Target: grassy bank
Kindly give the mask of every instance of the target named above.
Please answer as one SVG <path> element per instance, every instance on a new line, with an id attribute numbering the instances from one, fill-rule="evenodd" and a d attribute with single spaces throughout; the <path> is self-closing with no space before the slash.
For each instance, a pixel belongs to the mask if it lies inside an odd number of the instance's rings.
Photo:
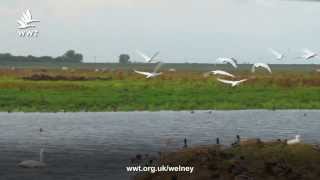
<path id="1" fill-rule="evenodd" d="M 53 70 L 0 70 L 0 111 L 23 111 L 27 112 L 34 111 L 49 112 L 62 111 L 106 111 L 157 110 L 229 109 L 320 109 L 320 78 L 318 73 L 306 72 L 277 72 L 271 76 L 263 73 L 253 76 L 248 71 L 236 72 L 240 79 L 250 77 L 249 81 L 236 88 L 232 88 L 216 81 L 214 77 L 209 77 L 205 78 L 202 73 L 198 72 L 183 71 L 179 72 L 165 72 L 165 75 L 155 79 L 147 79 L 129 71 L 95 72 L 92 70 L 71 70 L 67 71 Z M 43 74 L 50 77 L 55 77 L 54 80 L 24 80 L 24 78 L 31 77 L 36 74 Z"/>
<path id="2" fill-rule="evenodd" d="M 194 167 L 194 171 L 191 175 L 190 172 L 157 172 L 153 174 L 142 174 L 136 177 L 136 180 L 154 180 L 158 179 L 165 180 L 212 180 L 216 179 L 231 180 L 244 180 L 248 179 L 263 180 L 317 180 L 320 176 L 320 148 L 316 146 L 304 144 L 288 145 L 280 142 L 266 143 L 260 142 L 262 143 L 247 143 L 247 144 L 235 147 L 224 148 L 215 145 L 203 147 L 198 147 L 185 149 L 175 152 L 162 155 L 161 158 L 157 164 L 162 165 L 167 165 L 173 167 L 181 166 Z"/>

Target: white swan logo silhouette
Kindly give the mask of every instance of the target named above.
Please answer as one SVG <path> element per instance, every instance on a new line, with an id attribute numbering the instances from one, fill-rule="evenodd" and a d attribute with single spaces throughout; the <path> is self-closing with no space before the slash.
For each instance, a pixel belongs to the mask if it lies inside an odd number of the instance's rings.
<path id="1" fill-rule="evenodd" d="M 34 29 L 30 30 L 28 29 L 33 28 L 37 27 L 33 24 L 41 21 L 34 19 L 33 18 L 30 10 L 29 9 L 22 13 L 21 19 L 17 20 L 19 26 L 18 27 L 18 35 L 21 37 L 34 37 L 38 36 L 39 31 Z"/>

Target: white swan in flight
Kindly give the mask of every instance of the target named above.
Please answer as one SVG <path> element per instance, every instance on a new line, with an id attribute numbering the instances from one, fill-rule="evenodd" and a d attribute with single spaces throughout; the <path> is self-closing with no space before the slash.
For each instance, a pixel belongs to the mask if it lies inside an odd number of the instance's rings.
<path id="1" fill-rule="evenodd" d="M 157 72 L 159 69 L 163 64 L 162 62 L 159 62 L 153 71 L 154 72 L 148 72 L 138 71 L 134 70 L 134 72 L 140 74 L 145 75 L 147 79 L 150 78 L 152 78 L 162 75 L 162 72 Z"/>
<path id="2" fill-rule="evenodd" d="M 262 63 L 256 63 L 252 66 L 252 70 L 251 70 L 253 74 L 255 71 L 255 69 L 260 67 L 266 69 L 271 75 L 272 73 L 271 69 L 268 64 Z"/>
<path id="3" fill-rule="evenodd" d="M 211 71 L 209 72 L 215 75 L 219 75 L 228 76 L 233 78 L 236 77 L 232 74 L 225 71 L 219 70 L 213 70 L 215 71 Z"/>
<path id="4" fill-rule="evenodd" d="M 297 144 L 301 142 L 300 135 L 296 135 L 295 138 L 295 139 L 288 140 L 287 143 L 289 145 Z"/>
<path id="5" fill-rule="evenodd" d="M 303 51 L 304 55 L 303 53 L 302 58 L 305 58 L 303 59 L 308 60 L 314 58 L 318 56 L 318 54 L 313 52 L 308 49 L 304 49 Z"/>
<path id="6" fill-rule="evenodd" d="M 46 167 L 46 163 L 44 163 L 44 157 L 43 152 L 44 154 L 44 149 L 42 149 L 44 148 L 40 149 L 40 157 L 39 161 L 31 160 L 22 161 L 22 162 L 18 164 L 19 167 L 26 168 L 42 168 Z"/>
<path id="7" fill-rule="evenodd" d="M 37 20 L 36 20 L 32 18 L 32 14 L 31 14 L 30 10 L 27 10 L 27 11 L 23 13 L 21 19 L 17 21 L 19 25 L 18 29 L 25 29 L 33 27 L 34 27 L 36 26 L 32 25 L 32 23 L 39 22 L 41 21 Z"/>
<path id="8" fill-rule="evenodd" d="M 217 80 L 223 83 L 228 84 L 229 84 L 233 87 L 237 86 L 244 82 L 248 80 L 249 79 L 244 79 L 237 81 L 224 80 L 224 79 L 217 78 Z"/>
<path id="9" fill-rule="evenodd" d="M 219 57 L 221 58 L 219 58 L 216 60 L 222 63 L 228 63 L 230 64 L 235 68 L 239 67 L 237 65 L 237 60 L 233 58 Z"/>
<path id="10" fill-rule="evenodd" d="M 268 50 L 274 55 L 277 60 L 280 60 L 284 58 L 284 55 L 275 50 L 271 48 Z"/>
<path id="11" fill-rule="evenodd" d="M 145 59 L 145 61 L 149 63 L 153 61 L 159 54 L 161 52 L 156 52 L 153 56 L 149 57 L 149 56 L 145 54 L 140 51 L 136 50 L 136 51 L 141 57 Z"/>

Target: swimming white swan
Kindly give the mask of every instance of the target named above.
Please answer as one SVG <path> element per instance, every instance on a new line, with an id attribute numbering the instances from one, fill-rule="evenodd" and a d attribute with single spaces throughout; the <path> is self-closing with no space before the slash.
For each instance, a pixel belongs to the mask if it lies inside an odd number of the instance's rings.
<path id="1" fill-rule="evenodd" d="M 25 168 L 41 168 L 46 167 L 46 163 L 44 163 L 44 157 L 43 152 L 44 154 L 44 149 L 42 149 L 44 148 L 40 149 L 40 157 L 39 161 L 33 160 L 29 160 L 23 161 L 17 165 L 20 167 Z"/>
<path id="2" fill-rule="evenodd" d="M 143 58 L 145 59 L 145 61 L 149 63 L 153 61 L 159 54 L 159 52 L 157 52 L 151 57 L 149 57 L 149 56 L 145 54 L 140 51 L 137 50 L 136 52 Z"/>
<path id="3" fill-rule="evenodd" d="M 244 79 L 237 81 L 224 80 L 219 78 L 217 78 L 217 80 L 223 83 L 227 84 L 231 84 L 232 88 L 233 87 L 237 86 L 244 82 L 248 80 L 249 79 Z"/>
<path id="4" fill-rule="evenodd" d="M 252 67 L 252 72 L 254 73 L 256 68 L 257 68 L 261 67 L 265 69 L 271 74 L 272 74 L 271 68 L 270 68 L 268 64 L 262 63 L 255 63 Z"/>
<path id="5" fill-rule="evenodd" d="M 239 67 L 237 65 L 237 60 L 233 58 L 229 58 L 221 57 L 216 60 L 222 63 L 228 63 L 230 64 L 235 68 Z"/>
<path id="6" fill-rule="evenodd" d="M 301 142 L 300 135 L 296 135 L 295 138 L 295 139 L 288 140 L 287 143 L 289 145 L 297 144 Z"/>
<path id="7" fill-rule="evenodd" d="M 308 60 L 314 58 L 318 56 L 318 54 L 313 52 L 308 49 L 304 49 L 303 51 L 304 55 L 303 53 L 302 58 L 305 58 L 303 59 Z"/>
<path id="8" fill-rule="evenodd" d="M 233 78 L 236 77 L 232 74 L 225 71 L 219 70 L 213 70 L 215 71 L 211 71 L 209 72 L 215 75 L 219 75 L 228 76 Z"/>
<path id="9" fill-rule="evenodd" d="M 162 75 L 162 72 L 157 72 L 159 69 L 163 64 L 164 63 L 160 62 L 158 64 L 153 71 L 154 72 L 148 72 L 138 71 L 134 70 L 135 73 L 141 74 L 146 76 L 146 78 L 152 78 Z"/>
<path id="10" fill-rule="evenodd" d="M 280 60 L 284 58 L 284 55 L 275 50 L 271 48 L 268 50 L 274 55 L 277 60 Z"/>

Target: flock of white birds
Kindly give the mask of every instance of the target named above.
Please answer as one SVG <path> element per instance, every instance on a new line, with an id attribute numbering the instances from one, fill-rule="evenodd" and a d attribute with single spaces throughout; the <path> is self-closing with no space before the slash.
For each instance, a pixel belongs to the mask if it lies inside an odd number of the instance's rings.
<path id="1" fill-rule="evenodd" d="M 163 64 L 161 61 L 158 61 L 156 66 L 152 72 L 146 72 L 134 70 L 134 72 L 143 75 L 147 77 L 145 78 L 153 78 L 161 75 L 164 73 L 158 71 Z M 220 63 L 224 63 L 229 64 L 234 68 L 237 69 L 238 67 L 238 63 L 236 59 L 231 57 L 218 57 L 216 61 Z M 214 70 L 207 73 L 205 73 L 205 76 L 212 74 L 218 76 L 223 76 L 235 79 L 237 77 L 236 76 L 230 73 L 223 70 Z M 231 85 L 233 87 L 240 85 L 242 83 L 247 81 L 249 79 L 233 80 L 222 79 L 218 77 L 217 76 L 217 80 L 222 83 Z M 265 63 L 261 62 L 258 62 L 253 64 L 251 71 L 253 73 L 255 72 L 257 68 L 265 69 L 267 71 L 272 75 L 272 71 L 269 65 Z M 316 53 L 308 49 L 305 49 L 301 52 L 303 52 L 302 56 L 298 57 L 307 60 L 317 57 L 318 57 L 318 53 Z M 155 61 L 157 56 L 159 55 L 159 52 L 156 52 L 153 56 L 149 56 L 145 54 L 140 51 L 135 51 L 147 62 L 145 63 L 150 63 Z M 281 60 L 285 58 L 285 55 L 271 48 L 269 50 L 274 56 L 277 60 Z"/>

